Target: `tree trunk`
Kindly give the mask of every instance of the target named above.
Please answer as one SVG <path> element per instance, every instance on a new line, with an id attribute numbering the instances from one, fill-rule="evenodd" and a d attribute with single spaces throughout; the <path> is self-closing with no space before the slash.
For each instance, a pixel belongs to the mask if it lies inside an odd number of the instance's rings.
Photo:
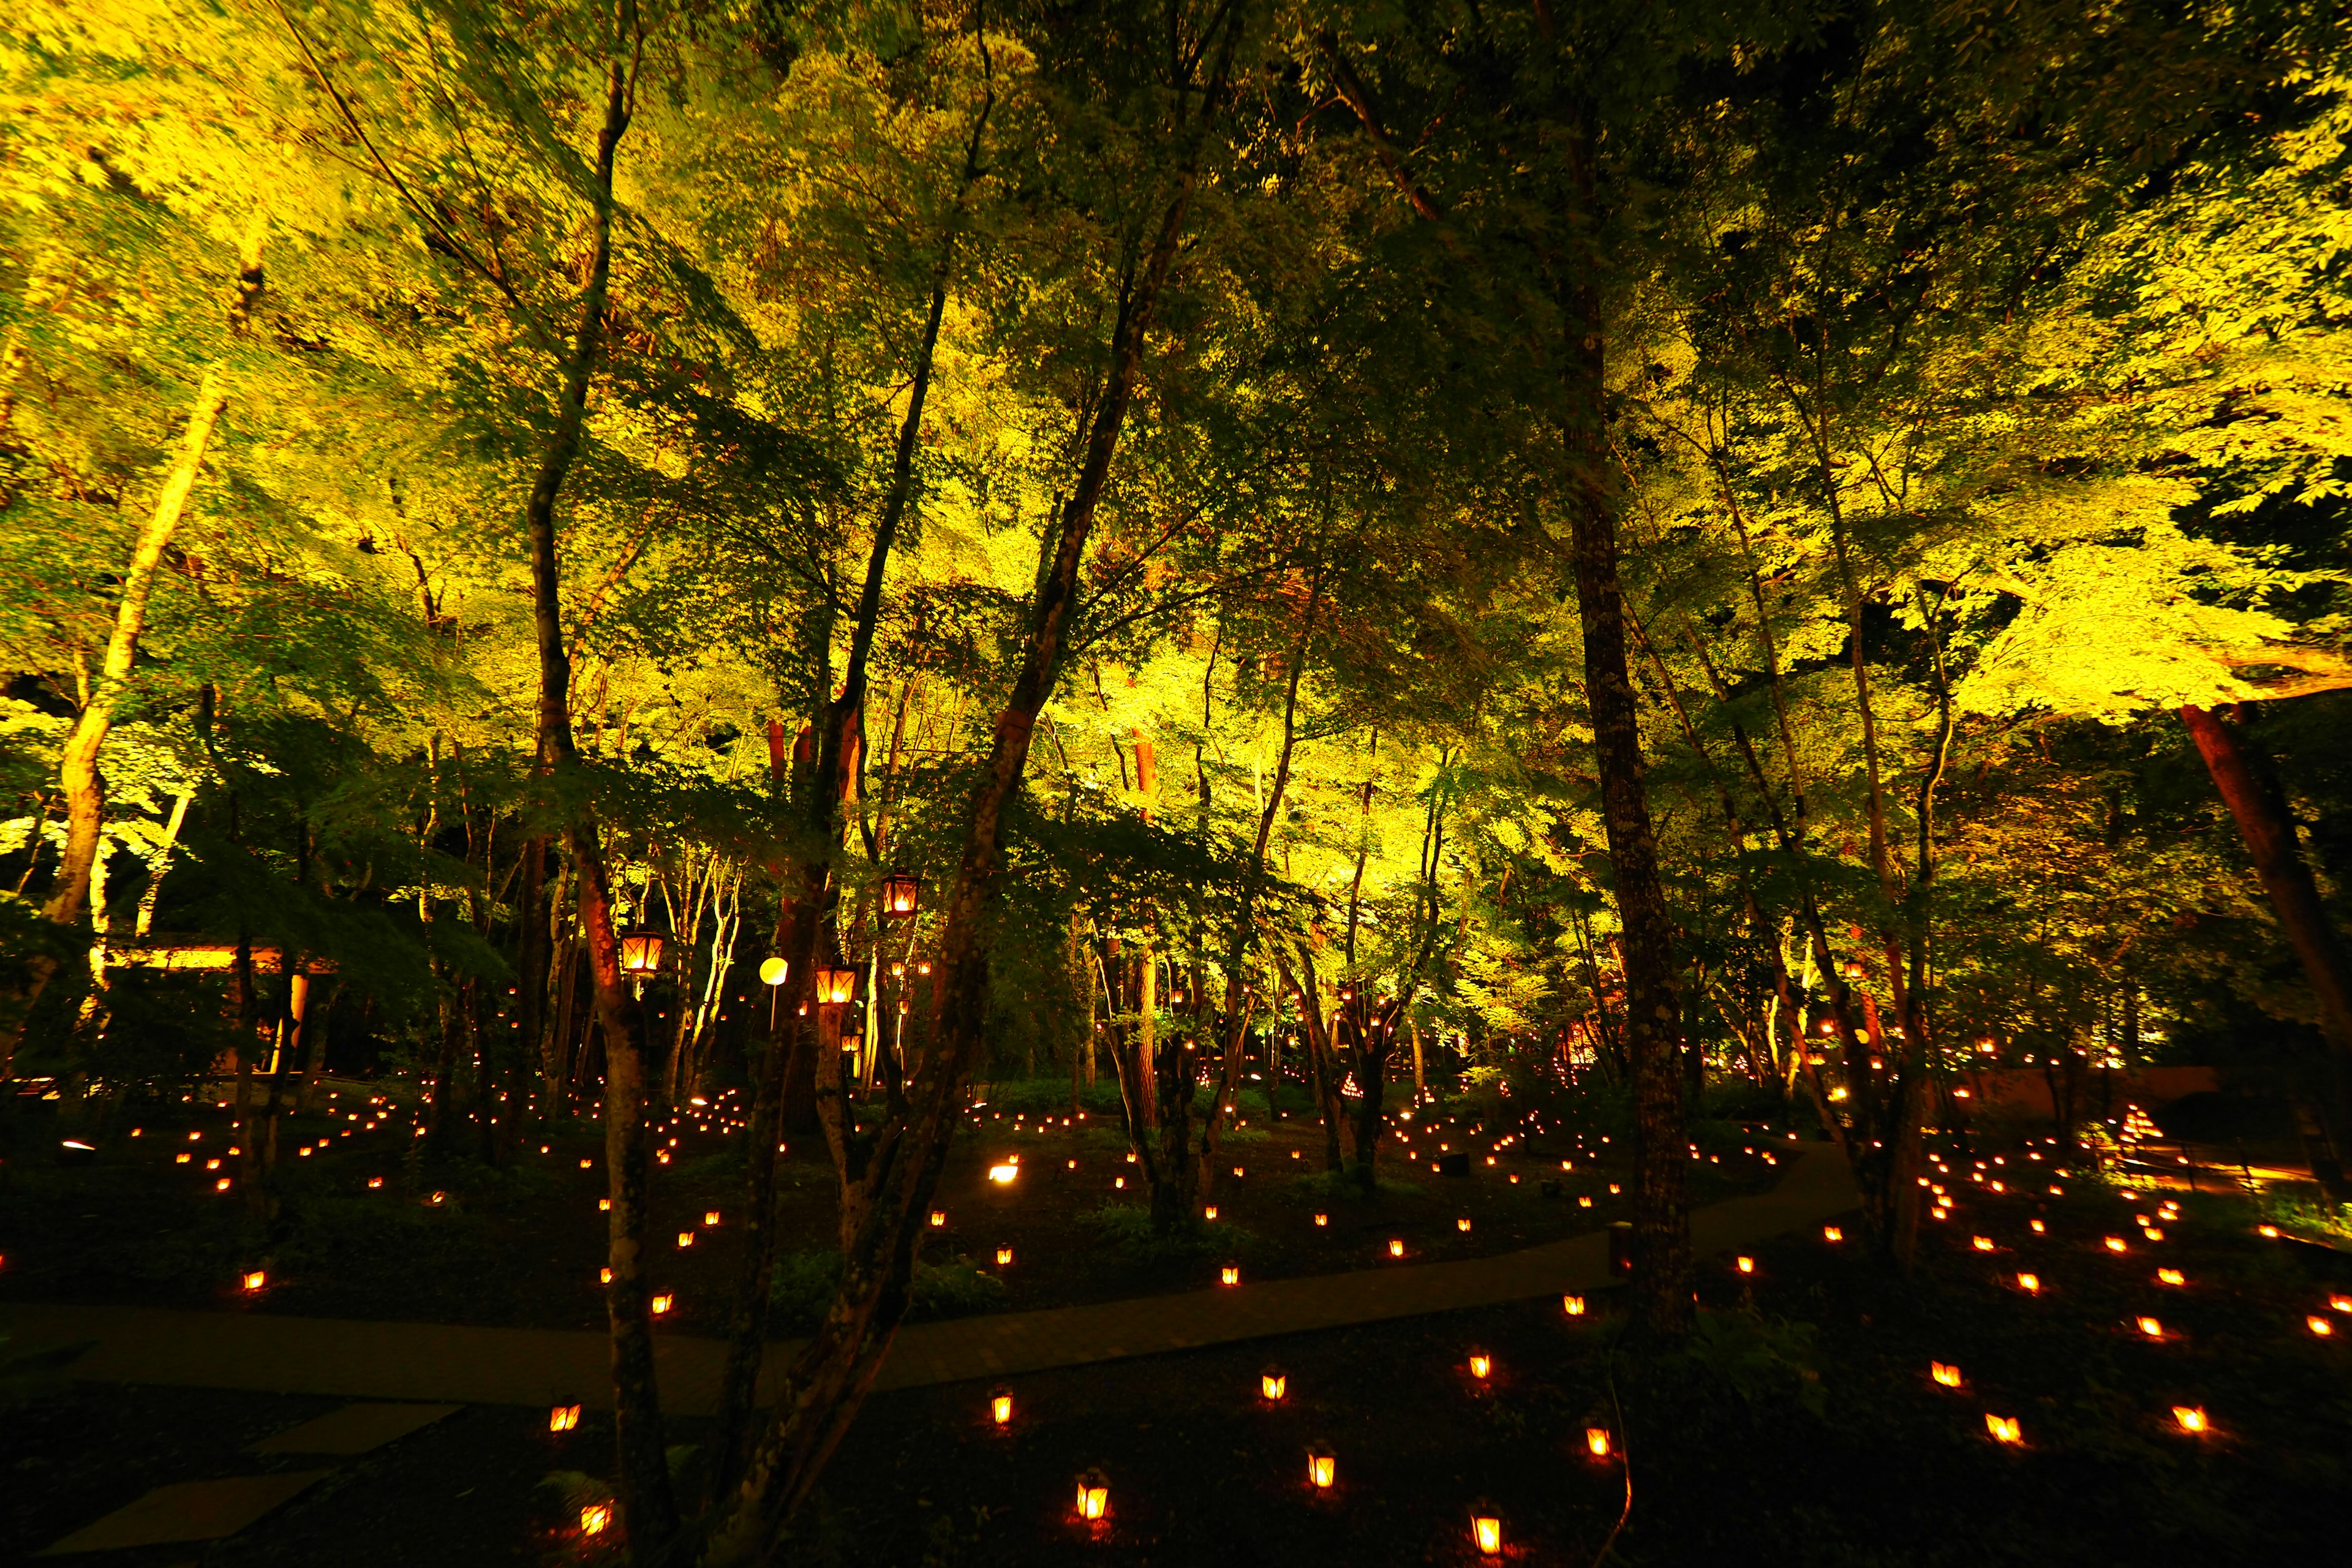
<path id="1" fill-rule="evenodd" d="M 1198 128 L 1148 256 L 1128 279 L 1113 334 L 1110 370 L 1095 406 L 1084 460 L 1033 604 L 1020 667 L 967 809 L 962 853 L 946 907 L 937 977 L 935 1027 L 920 1053 L 908 1113 L 884 1121 L 864 1178 L 872 1201 L 844 1259 L 843 1282 L 824 1323 L 787 1375 L 774 1417 L 705 1545 L 705 1562 L 719 1568 L 760 1563 L 772 1555 L 777 1534 L 805 1499 L 862 1405 L 904 1315 L 925 1211 L 961 1119 L 962 1090 L 986 1023 L 990 963 L 986 918 L 1002 869 L 1003 815 L 1023 775 L 1037 717 L 1052 691 L 1090 531 L 1133 395 L 1151 316 L 1181 240 L 1198 173 Z M 1223 95 L 1235 41 L 1229 16 L 1207 97 L 1212 104 Z"/>

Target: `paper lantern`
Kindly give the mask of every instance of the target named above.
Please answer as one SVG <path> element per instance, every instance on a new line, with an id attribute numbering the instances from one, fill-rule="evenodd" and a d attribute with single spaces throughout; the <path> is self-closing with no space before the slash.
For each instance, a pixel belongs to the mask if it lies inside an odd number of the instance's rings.
<path id="1" fill-rule="evenodd" d="M 1564 1295 L 1563 1300 L 1563 1307 L 1567 1315 L 1575 1316 L 1586 1315 L 1586 1300 L 1581 1295 Z"/>
<path id="2" fill-rule="evenodd" d="M 626 973 L 641 977 L 656 972 L 660 967 L 667 938 L 662 933 L 643 927 L 623 932 L 619 939 L 619 965 Z"/>
<path id="3" fill-rule="evenodd" d="M 578 1426 L 582 1406 L 577 1404 L 554 1405 L 551 1411 L 549 1427 L 550 1433 L 562 1433 L 574 1430 Z"/>
<path id="4" fill-rule="evenodd" d="M 1496 1514 L 1474 1508 L 1472 1514 L 1472 1537 L 1477 1552 L 1484 1556 L 1499 1556 L 1502 1552 L 1502 1529 L 1499 1518 Z"/>
<path id="5" fill-rule="evenodd" d="M 1586 1428 L 1585 1436 L 1589 1456 L 1595 1458 L 1608 1458 L 1612 1450 L 1612 1435 L 1606 1427 L 1594 1426 Z"/>
<path id="6" fill-rule="evenodd" d="M 613 1278 L 613 1272 L 610 1267 L 606 1267 L 600 1269 L 600 1283 L 610 1285 Z"/>
<path id="7" fill-rule="evenodd" d="M 2332 1310 L 2340 1313 L 2352 1313 L 2352 1296 L 2338 1294 L 2331 1294 L 2329 1304 Z"/>
<path id="8" fill-rule="evenodd" d="M 2263 1224 L 2257 1226 L 2258 1234 L 2266 1238 L 2277 1238 L 2281 1234 L 2276 1225 Z"/>
<path id="9" fill-rule="evenodd" d="M 2019 1420 L 1988 1413 L 1985 1416 L 1986 1426 L 1990 1436 L 1998 1443 L 2011 1445 L 2022 1444 Z"/>
<path id="10" fill-rule="evenodd" d="M 613 1511 L 609 1504 L 598 1503 L 583 1506 L 580 1515 L 580 1526 L 583 1534 L 594 1535 L 602 1533 L 611 1523 Z"/>
<path id="11" fill-rule="evenodd" d="M 886 917 L 899 919 L 911 918 L 917 910 L 919 889 L 919 879 L 902 871 L 884 879 L 882 885 L 882 911 Z"/>
<path id="12" fill-rule="evenodd" d="M 758 969 L 758 975 L 761 982 L 772 987 L 780 985 L 788 978 L 790 968 L 789 962 L 781 956 L 771 956 L 762 961 Z"/>
<path id="13" fill-rule="evenodd" d="M 1270 1365 L 1261 1373 L 1261 1393 L 1263 1397 L 1270 1402 L 1278 1402 L 1284 1399 L 1286 1394 L 1286 1374 L 1280 1367 Z"/>
<path id="14" fill-rule="evenodd" d="M 1098 1521 L 1107 1515 L 1108 1489 L 1107 1478 L 1097 1469 L 1089 1469 L 1076 1479 L 1076 1511 L 1079 1518 L 1088 1521 Z"/>
<path id="15" fill-rule="evenodd" d="M 598 1199 L 598 1207 L 600 1212 L 610 1212 L 612 1205 L 612 1201 L 608 1196 Z"/>
<path id="16" fill-rule="evenodd" d="M 1963 1380 L 1958 1365 L 1931 1361 L 1931 1376 L 1934 1382 L 1942 1386 L 1952 1388 L 1959 1387 Z"/>
<path id="17" fill-rule="evenodd" d="M 381 1189 L 383 1184 L 383 1178 L 378 1176 L 369 1178 L 367 1184 L 370 1190 Z"/>
<path id="18" fill-rule="evenodd" d="M 999 1387 L 991 1394 L 991 1414 L 993 1424 L 1001 1427 L 1009 1425 L 1013 1414 L 1013 1396 L 1008 1388 Z"/>
<path id="19" fill-rule="evenodd" d="M 1309 1447 L 1307 1457 L 1308 1478 L 1312 1486 L 1318 1490 L 1330 1489 L 1336 1479 L 1336 1457 L 1320 1445 Z"/>
<path id="20" fill-rule="evenodd" d="M 2203 1407 L 2185 1406 L 2173 1406 L 2172 1414 L 2180 1430 L 2194 1434 L 2200 1434 L 2208 1430 L 2208 1420 Z"/>

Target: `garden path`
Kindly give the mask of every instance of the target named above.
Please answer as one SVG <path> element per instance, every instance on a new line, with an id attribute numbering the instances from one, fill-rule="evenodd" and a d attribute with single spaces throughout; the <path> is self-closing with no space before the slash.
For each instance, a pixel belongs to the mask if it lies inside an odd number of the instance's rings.
<path id="1" fill-rule="evenodd" d="M 610 1407 L 609 1341 L 600 1333 L 121 1307 L 0 1305 L 0 1326 L 19 1351 L 88 1342 L 68 1375 L 109 1381 L 399 1400 Z M 1610 1287 L 1604 1232 L 1597 1232 L 1487 1258 L 1381 1268 L 1098 1304 L 916 1324 L 900 1330 L 876 1386 L 885 1390 L 1012 1374 Z M 1832 1144 L 1806 1143 L 1774 1190 L 1700 1207 L 1692 1216 L 1694 1253 L 1702 1258 L 1836 1216 L 1858 1202 L 1846 1163 Z M 725 1347 L 718 1340 L 664 1333 L 656 1342 L 664 1409 L 683 1415 L 713 1410 Z M 777 1341 L 766 1363 L 761 1393 L 789 1363 L 800 1342 Z"/>

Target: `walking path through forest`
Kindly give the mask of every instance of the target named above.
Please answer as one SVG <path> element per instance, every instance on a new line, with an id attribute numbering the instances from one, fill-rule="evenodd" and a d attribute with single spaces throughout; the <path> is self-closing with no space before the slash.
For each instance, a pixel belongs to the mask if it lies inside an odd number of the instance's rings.
<path id="1" fill-rule="evenodd" d="M 15 1338 L 14 1351 L 89 1342 L 68 1376 L 130 1383 L 468 1404 L 610 1405 L 609 1341 L 600 1332 L 314 1319 L 222 1311 L 13 1304 L 0 1307 L 0 1329 Z M 1608 1287 L 1606 1233 L 1599 1231 L 1499 1256 L 1307 1277 L 1099 1304 L 917 1324 L 899 1331 L 877 1387 L 887 1390 L 1024 1373 Z M 1711 1205 L 1692 1215 L 1694 1251 L 1703 1258 L 1836 1215 L 1857 1204 L 1848 1166 L 1833 1144 L 1808 1144 L 1773 1191 Z M 725 1348 L 718 1341 L 668 1333 L 656 1338 L 663 1408 L 684 1415 L 712 1411 Z M 800 1342 L 772 1345 L 762 1385 L 787 1366 Z"/>

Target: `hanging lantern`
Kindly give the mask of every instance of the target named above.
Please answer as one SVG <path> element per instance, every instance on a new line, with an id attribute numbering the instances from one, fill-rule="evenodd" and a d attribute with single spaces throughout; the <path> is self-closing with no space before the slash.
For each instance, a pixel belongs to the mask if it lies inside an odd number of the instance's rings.
<path id="1" fill-rule="evenodd" d="M 1864 965 L 1858 961 L 1848 960 L 1843 967 L 1843 972 L 1847 978 L 1858 980 L 1864 977 L 1866 972 Z"/>
<path id="2" fill-rule="evenodd" d="M 1008 1426 L 1013 1416 L 1013 1396 L 1008 1388 L 999 1387 L 991 1394 L 991 1415 L 994 1425 L 1001 1427 Z"/>
<path id="3" fill-rule="evenodd" d="M 1285 1398 L 1286 1392 L 1286 1373 L 1277 1366 L 1270 1365 L 1261 1373 L 1261 1392 L 1264 1398 L 1270 1402 L 1279 1402 Z"/>
<path id="4" fill-rule="evenodd" d="M 1080 1519 L 1090 1522 L 1101 1521 L 1107 1515 L 1108 1489 L 1107 1479 L 1099 1469 L 1090 1468 L 1079 1477 L 1076 1483 L 1076 1512 Z"/>
<path id="5" fill-rule="evenodd" d="M 651 974 L 659 970 L 667 939 L 663 933 L 646 928 L 637 928 L 623 932 L 619 939 L 619 963 L 625 973 L 640 977 Z"/>
<path id="6" fill-rule="evenodd" d="M 758 969 L 759 979 L 764 984 L 772 986 L 781 985 L 789 975 L 790 965 L 787 960 L 779 956 L 771 956 L 762 961 Z"/>
<path id="7" fill-rule="evenodd" d="M 919 888 L 918 878 L 901 871 L 884 879 L 882 886 L 882 912 L 886 917 L 900 919 L 911 918 L 917 910 Z"/>
<path id="8" fill-rule="evenodd" d="M 2165 1335 L 2160 1321 L 2153 1316 L 2141 1316 L 2137 1319 L 2137 1326 L 2142 1334 L 2152 1339 L 2161 1340 Z"/>
<path id="9" fill-rule="evenodd" d="M 1204 1219 L 1208 1221 L 1217 1220 L 1219 1212 L 1217 1205 L 1204 1205 Z"/>
<path id="10" fill-rule="evenodd" d="M 1499 1518 L 1486 1504 L 1473 1506 L 1471 1521 L 1473 1541 L 1479 1553 L 1486 1556 L 1499 1556 L 1502 1552 L 1502 1529 Z"/>
<path id="11" fill-rule="evenodd" d="M 856 991 L 856 971 L 848 967 L 820 967 L 815 972 L 816 998 L 822 1005 L 845 1005 L 853 999 Z"/>
<path id="12" fill-rule="evenodd" d="M 1336 1477 L 1336 1456 L 1328 1452 L 1327 1445 L 1316 1444 L 1309 1447 L 1307 1456 L 1308 1478 L 1312 1486 L 1318 1490 L 1327 1489 L 1333 1486 Z"/>
<path id="13" fill-rule="evenodd" d="M 555 1405 L 551 1408 L 548 1430 L 551 1433 L 562 1433 L 577 1429 L 582 1407 L 577 1404 Z"/>

